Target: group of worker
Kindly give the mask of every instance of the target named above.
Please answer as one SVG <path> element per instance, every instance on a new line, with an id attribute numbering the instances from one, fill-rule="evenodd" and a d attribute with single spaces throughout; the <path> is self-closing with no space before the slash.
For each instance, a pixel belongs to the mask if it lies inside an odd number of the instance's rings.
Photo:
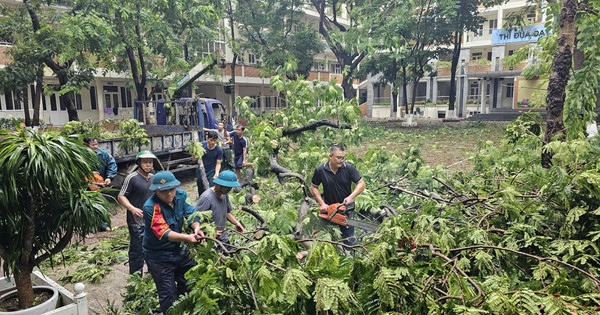
<path id="1" fill-rule="evenodd" d="M 189 225 L 193 232 L 185 234 L 183 224 L 197 211 L 212 211 L 212 220 L 216 226 L 216 237 L 227 251 L 231 250 L 225 225 L 229 220 L 240 234 L 245 232 L 242 224 L 234 217 L 228 195 L 232 188 L 241 186 L 239 182 L 242 167 L 252 165 L 247 162 L 247 140 L 243 135 L 245 127 L 241 126 L 229 134 L 220 123 L 218 130 L 208 130 L 207 141 L 202 143 L 206 151 L 202 157 L 209 187 L 199 187 L 199 198 L 194 207 L 185 191 L 177 188 L 181 184 L 170 171 L 160 171 L 153 175 L 154 164 L 159 161 L 151 151 L 142 151 L 136 155 L 137 169 L 126 177 L 119 193 L 118 200 L 127 210 L 127 223 L 130 235 L 129 258 L 129 274 L 142 273 L 144 260 L 156 285 L 161 310 L 164 314 L 181 295 L 187 291 L 185 273 L 197 263 L 186 254 L 186 244 L 204 242 L 204 234 L 200 227 L 199 217 L 195 215 Z M 328 161 L 316 168 L 313 176 L 310 190 L 319 204 L 321 211 L 325 211 L 330 204 L 339 203 L 349 203 L 364 190 L 365 184 L 355 167 L 346 161 L 345 150 L 341 145 L 335 145 L 330 148 Z M 98 148 L 97 139 L 87 138 L 83 141 L 98 155 L 100 162 L 100 174 L 106 179 L 104 183 L 109 184 L 116 174 L 116 165 L 113 158 L 105 151 Z M 354 227 L 339 226 L 345 244 L 351 245 L 355 244 Z M 229 145 L 233 146 L 235 173 L 230 170 L 221 171 L 222 161 L 228 164 L 231 150 Z M 318 190 L 322 183 L 323 193 Z M 355 189 L 351 187 L 352 183 L 356 184 Z M 221 146 L 216 144 L 220 140 Z"/>
<path id="2" fill-rule="evenodd" d="M 209 187 L 204 187 L 202 176 L 202 171 L 199 167 L 196 172 L 198 192 L 199 195 L 208 188 L 213 186 L 213 180 L 217 178 L 222 169 L 227 169 L 234 170 L 239 180 L 241 177 L 241 168 L 254 165 L 247 162 L 248 150 L 248 141 L 244 134 L 245 130 L 245 126 L 241 125 L 236 126 L 235 130 L 231 132 L 226 130 L 223 123 L 218 123 L 218 129 L 213 129 L 203 128 L 207 135 L 207 140 L 201 143 L 205 151 L 202 157 L 202 162 L 205 176 L 208 181 Z M 234 156 L 232 160 L 232 148 Z"/>

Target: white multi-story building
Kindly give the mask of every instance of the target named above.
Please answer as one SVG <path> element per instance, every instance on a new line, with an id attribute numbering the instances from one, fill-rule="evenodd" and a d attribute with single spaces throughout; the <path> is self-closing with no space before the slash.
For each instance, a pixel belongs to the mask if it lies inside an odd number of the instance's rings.
<path id="1" fill-rule="evenodd" d="M 532 95 L 536 92 L 545 90 L 546 86 L 540 79 L 528 80 L 521 76 L 522 69 L 535 61 L 532 53 L 526 61 L 512 67 L 504 66 L 504 58 L 524 46 L 530 46 L 531 50 L 536 49 L 537 40 L 548 35 L 544 26 L 546 19 L 541 8 L 527 0 L 511 0 L 507 3 L 489 8 L 480 8 L 480 15 L 486 19 L 476 32 L 465 32 L 463 39 L 456 76 L 456 100 L 454 113 L 447 113 L 450 84 L 450 71 L 449 62 L 439 63 L 445 65 L 437 67 L 437 76 L 424 78 L 418 83 L 416 101 L 422 108 L 427 102 L 430 116 L 443 117 L 450 116 L 467 117 L 475 113 L 486 113 L 494 109 L 513 109 L 530 108 Z M 380 116 L 389 116 L 389 106 L 391 94 L 389 86 L 373 88 L 374 112 L 378 112 Z M 503 28 L 505 20 L 510 16 L 518 14 L 525 17 L 528 25 L 515 30 Z M 369 82 L 363 82 L 360 92 L 366 99 L 367 87 Z M 433 109 L 430 103 L 437 104 Z"/>
<path id="2" fill-rule="evenodd" d="M 533 57 L 514 67 L 504 66 L 504 58 L 523 46 L 530 45 L 533 50 L 538 39 L 547 35 L 544 25 L 545 18 L 540 7 L 525 0 L 512 0 L 499 6 L 480 9 L 480 15 L 486 19 L 479 27 L 478 32 L 465 32 L 456 77 L 456 109 L 454 113 L 446 113 L 450 84 L 450 70 L 447 62 L 437 68 L 437 77 L 424 77 L 418 84 L 416 101 L 432 117 L 460 116 L 467 117 L 477 112 L 484 113 L 497 108 L 514 109 L 528 107 L 534 92 L 546 89 L 541 80 L 527 80 L 520 75 L 523 68 L 534 61 Z M 270 89 L 269 78 L 261 76 L 257 56 L 251 52 L 244 52 L 235 65 L 235 86 L 230 85 L 233 54 L 223 37 L 202 47 L 202 54 L 207 55 L 217 50 L 222 52 L 221 66 L 215 74 L 205 75 L 197 79 L 192 90 L 194 96 L 219 99 L 226 105 L 231 105 L 235 96 L 250 96 L 257 101 L 252 105 L 258 113 L 272 111 L 283 104 L 278 95 Z M 133 117 L 133 106 L 136 96 L 130 79 L 127 75 L 111 72 L 103 75 L 102 71 L 98 71 L 89 89 L 83 89 L 76 97 L 79 118 L 95 121 L 124 119 Z M 361 102 L 371 101 L 373 106 L 372 116 L 390 117 L 391 92 L 390 86 L 368 87 L 374 82 L 372 78 L 355 84 Z M 342 81 L 342 69 L 329 48 L 315 56 L 308 80 L 329 81 L 334 79 Z M 67 111 L 58 98 L 58 94 L 43 95 L 40 116 L 47 124 L 62 125 L 68 121 Z M 0 89 L 0 118 L 15 117 L 24 117 L 22 100 L 16 99 L 13 92 Z M 512 14 L 524 15 L 530 25 L 518 30 L 503 29 L 504 21 Z M 0 40 L 0 68 L 9 62 L 6 52 L 11 46 L 9 42 Z M 307 7 L 304 21 L 318 27 L 318 13 Z M 45 70 L 44 85 L 57 84 L 57 80 L 49 70 Z M 33 85 L 28 91 L 29 108 L 32 113 Z M 0 0 L 2 3 L 16 5 L 22 2 L 16 0 Z M 163 98 L 165 94 L 158 92 L 151 96 L 154 101 Z M 222 29 L 229 30 L 228 21 L 222 20 Z M 434 109 L 424 103 L 437 105 Z M 338 17 L 343 24 L 345 16 Z"/>
<path id="3" fill-rule="evenodd" d="M 227 106 L 231 105 L 234 100 L 234 96 L 249 96 L 257 101 L 251 106 L 259 113 L 271 111 L 283 104 L 276 93 L 270 89 L 269 77 L 261 77 L 257 56 L 251 52 L 245 52 L 237 62 L 235 66 L 235 86 L 231 87 L 231 63 L 233 59 L 233 53 L 227 45 L 224 37 L 202 47 L 202 54 L 207 55 L 217 50 L 221 52 L 221 62 L 220 67 L 216 67 L 216 74 L 210 74 L 204 75 L 197 79 L 192 91 L 195 97 L 214 98 L 220 100 Z M 75 100 L 80 120 L 89 119 L 94 122 L 107 119 L 114 120 L 133 118 L 134 101 L 137 97 L 131 80 L 127 75 L 113 72 L 103 73 L 100 69 L 96 73 L 90 87 L 82 90 Z M 326 49 L 315 57 L 313 67 L 307 79 L 327 82 L 335 78 L 338 83 L 342 81 L 341 68 L 330 50 Z M 57 92 L 49 95 L 43 95 L 40 113 L 40 117 L 46 124 L 61 125 L 69 121 L 65 106 L 61 103 Z M 24 118 L 24 107 L 23 100 L 15 99 L 15 93 L 0 88 L 0 118 Z M 10 62 L 6 53 L 12 45 L 9 41 L 0 39 L 0 69 Z M 44 85 L 56 85 L 58 81 L 50 70 L 45 68 Z M 314 23 L 316 31 L 318 18 L 315 12 L 307 11 L 305 21 Z M 32 104 L 34 85 L 28 91 L 28 108 L 33 115 Z M 8 4 L 13 6 L 23 4 L 18 0 L 0 0 L 0 3 Z M 150 96 L 154 100 L 161 99 L 165 96 L 162 91 Z M 223 20 L 221 24 L 224 30 L 228 30 L 227 20 Z M 152 86 L 148 85 L 146 90 L 151 90 Z"/>

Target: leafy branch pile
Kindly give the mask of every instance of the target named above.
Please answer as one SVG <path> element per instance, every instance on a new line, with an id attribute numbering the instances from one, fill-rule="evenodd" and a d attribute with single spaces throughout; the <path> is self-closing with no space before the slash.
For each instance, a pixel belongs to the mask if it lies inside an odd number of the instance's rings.
<path id="1" fill-rule="evenodd" d="M 119 129 L 112 132 L 106 129 L 99 123 L 94 123 L 89 120 L 83 121 L 70 121 L 63 126 L 60 132 L 64 136 L 75 135 L 97 138 L 98 139 L 108 139 L 123 138 L 119 143 L 119 148 L 128 150 L 132 150 L 137 147 L 149 145 L 150 141 L 146 132 L 139 124 L 139 122 L 135 119 L 127 119 L 120 122 Z"/>
<path id="2" fill-rule="evenodd" d="M 483 142 L 473 160 L 473 170 L 449 174 L 440 165 L 434 168 L 424 164 L 418 149 L 410 147 L 399 156 L 383 149 L 372 149 L 356 154 L 347 151 L 348 161 L 356 165 L 368 187 L 356 200 L 361 217 L 382 223 L 375 234 L 357 233 L 359 244 L 349 247 L 340 242 L 339 229 L 320 220 L 306 188 L 315 166 L 326 161 L 330 144 L 356 145 L 367 135 L 385 137 L 388 131 L 358 123 L 354 105 L 336 97 L 340 91 L 335 86 L 303 81 L 288 81 L 278 76 L 272 80 L 274 88 L 287 97 L 288 108 L 259 120 L 245 109 L 245 100 L 239 100 L 243 115 L 250 120 L 251 156 L 259 169 L 254 185 L 262 198 L 254 204 L 245 196 L 251 185 L 229 198 L 243 210 L 235 214 L 249 232 L 239 235 L 231 228 L 232 251 L 224 257 L 210 248 L 219 245 L 208 222 L 204 224 L 209 245 L 192 248 L 192 254 L 199 264 L 188 273 L 191 293 L 183 297 L 171 310 L 172 315 L 187 312 L 199 314 L 223 313 L 234 314 L 263 313 L 308 314 L 323 312 L 339 314 L 376 314 L 380 313 L 423 314 L 485 313 L 504 314 L 588 314 L 598 311 L 600 306 L 599 254 L 600 178 L 597 157 L 600 152 L 598 140 L 579 139 L 548 144 L 555 154 L 550 169 L 540 167 L 543 129 L 527 116 L 506 127 L 506 139 L 500 143 Z M 289 132 L 323 119 L 332 119 L 338 126 L 353 125 L 353 130 L 324 126 L 298 133 Z"/>
<path id="3" fill-rule="evenodd" d="M 117 234 L 113 237 L 103 239 L 91 246 L 78 243 L 72 244 L 51 260 L 46 261 L 40 268 L 47 270 L 56 266 L 62 265 L 67 266 L 77 265 L 72 272 L 67 270 L 66 274 L 58 280 L 64 283 L 75 283 L 79 282 L 96 283 L 100 281 L 104 276 L 111 272 L 112 265 L 127 262 L 128 233 L 126 228 L 121 227 L 116 230 Z"/>

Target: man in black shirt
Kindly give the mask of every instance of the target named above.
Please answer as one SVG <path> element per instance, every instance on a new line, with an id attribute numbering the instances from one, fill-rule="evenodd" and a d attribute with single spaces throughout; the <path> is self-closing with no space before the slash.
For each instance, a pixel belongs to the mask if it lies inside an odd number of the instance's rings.
<path id="1" fill-rule="evenodd" d="M 340 145 L 334 145 L 330 148 L 329 161 L 317 167 L 313 175 L 310 189 L 316 200 L 320 205 L 321 211 L 325 211 L 330 204 L 339 203 L 349 203 L 365 189 L 365 183 L 361 176 L 352 164 L 345 162 L 346 157 L 344 148 Z M 354 235 L 354 227 L 350 226 L 340 226 L 340 230 L 345 244 L 352 245 L 356 242 Z M 319 190 L 319 184 L 323 184 L 323 196 Z M 357 183 L 353 191 L 352 188 L 352 182 Z"/>
<path id="2" fill-rule="evenodd" d="M 125 179 L 123 183 L 122 188 L 118 196 L 118 200 L 127 211 L 127 223 L 130 236 L 129 255 L 129 273 L 133 274 L 137 272 L 142 276 L 144 261 L 142 246 L 144 232 L 143 205 L 153 193 L 149 188 L 152 182 L 153 174 L 151 173 L 154 163 L 159 161 L 151 151 L 142 151 L 137 154 L 136 158 L 137 170 L 129 174 Z"/>

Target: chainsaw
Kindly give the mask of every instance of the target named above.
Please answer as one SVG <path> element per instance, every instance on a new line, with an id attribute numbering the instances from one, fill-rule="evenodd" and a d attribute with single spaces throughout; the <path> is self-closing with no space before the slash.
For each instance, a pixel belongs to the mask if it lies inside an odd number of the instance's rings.
<path id="1" fill-rule="evenodd" d="M 329 205 L 327 209 L 323 211 L 320 211 L 319 216 L 320 217 L 332 223 L 337 224 L 343 226 L 352 226 L 368 231 L 372 232 L 376 232 L 378 225 L 358 220 L 352 219 L 353 214 L 355 209 L 355 202 L 351 202 L 346 204 L 342 203 L 337 203 Z"/>

